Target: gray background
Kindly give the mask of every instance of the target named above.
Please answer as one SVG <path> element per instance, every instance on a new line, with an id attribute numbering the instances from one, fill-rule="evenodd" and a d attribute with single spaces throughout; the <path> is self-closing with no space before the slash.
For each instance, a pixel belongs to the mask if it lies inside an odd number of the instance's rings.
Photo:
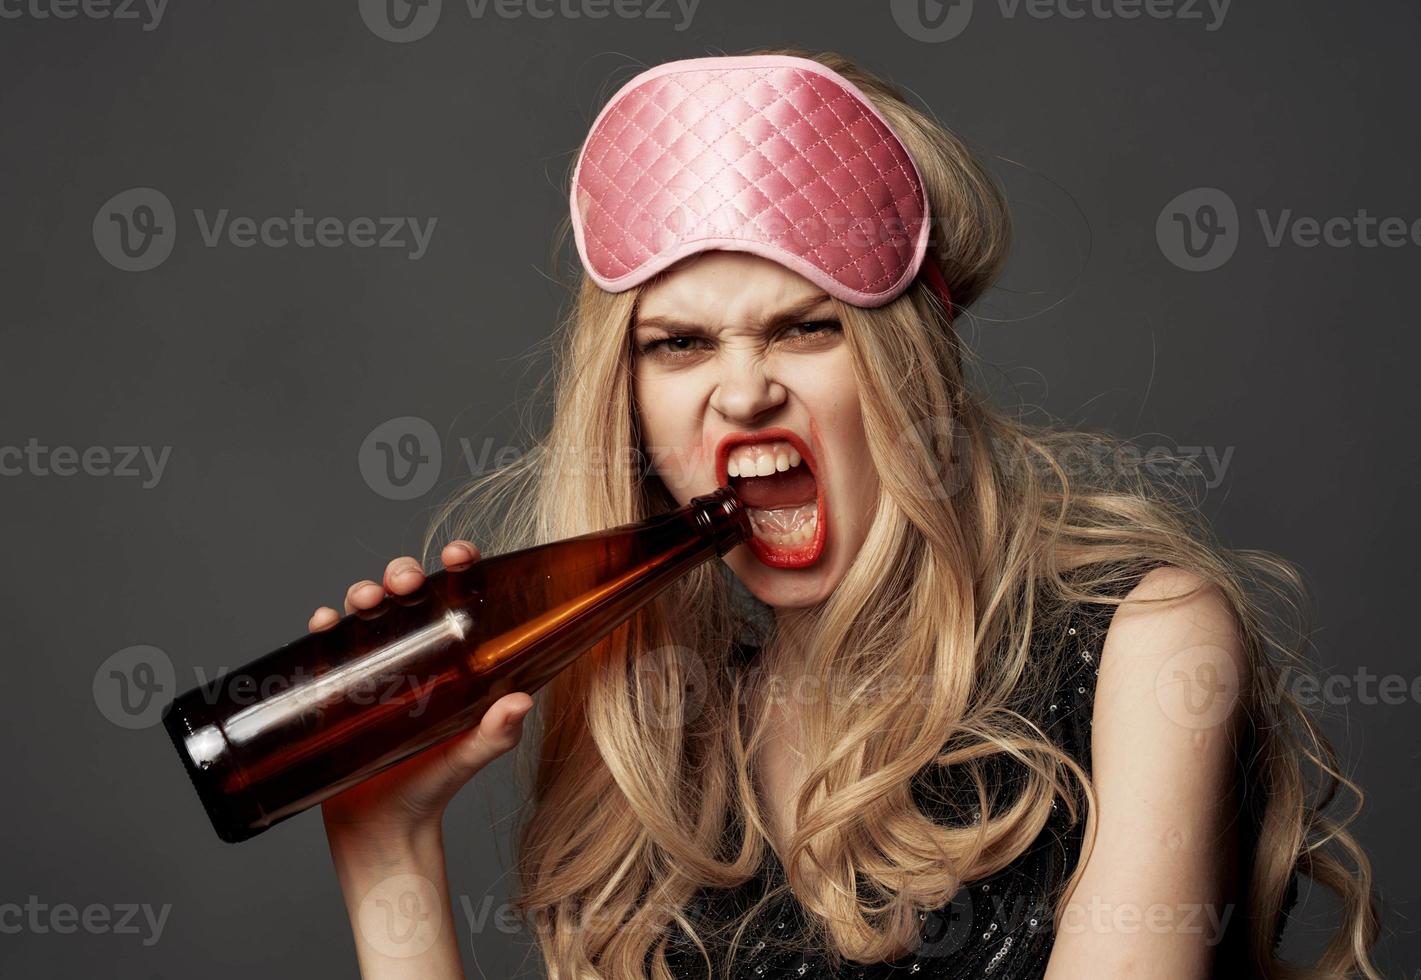
<path id="1" fill-rule="evenodd" d="M 458 442 L 519 450 L 542 411 L 530 398 L 548 362 L 546 340 L 563 303 L 566 257 L 549 259 L 569 157 L 609 87 L 647 63 L 777 43 L 839 50 L 904 85 L 988 157 L 1010 193 L 1021 239 L 1003 287 L 983 301 L 971 339 L 1015 401 L 1155 447 L 1209 446 L 1232 457 L 1203 504 L 1228 544 L 1277 551 L 1303 566 L 1318 597 L 1317 661 L 1325 674 L 1417 677 L 1412 627 L 1415 586 L 1414 295 L 1419 247 L 1268 247 L 1254 212 L 1419 217 L 1415 3 L 1239 2 L 1213 31 L 1204 19 L 1039 18 L 979 0 L 964 34 L 933 43 L 900 28 L 888 5 L 705 0 L 682 31 L 679 17 L 475 17 L 453 0 L 428 36 L 408 44 L 381 39 L 348 2 L 203 4 L 173 0 L 154 29 L 115 19 L 0 19 L 0 287 L 4 295 L 0 446 L 172 447 L 161 478 L 45 474 L 30 464 L 0 479 L 6 766 L 0 821 L 0 902 L 105 906 L 115 923 L 125 903 L 171 908 L 160 938 L 99 928 L 60 933 L 48 917 L 0 936 L 3 977 L 353 976 L 352 944 L 317 813 L 308 813 L 245 845 L 222 845 L 211 832 L 159 727 L 117 723 L 105 661 L 132 646 L 158 647 L 181 689 L 296 637 L 316 604 L 337 604 L 347 584 L 418 548 L 431 508 L 471 473 Z M 1389 910 L 1380 958 L 1388 978 L 1421 970 L 1415 844 L 1418 703 L 1359 703 L 1328 705 L 1325 727 L 1368 799 L 1356 829 L 1373 860 Z M 204 246 L 193 215 L 228 208 L 233 215 L 438 218 L 429 251 L 416 261 L 393 249 Z M 479 911 L 506 898 L 514 797 L 505 759 L 457 798 L 446 823 L 452 891 Z M 106 200 L 135 186 L 160 189 L 177 211 L 173 254 L 150 272 L 123 272 L 106 262 L 90 229 Z M 1238 207 L 1237 254 L 1214 272 L 1185 272 L 1165 256 L 1155 226 L 1167 202 L 1193 188 L 1220 188 Z M 401 500 L 362 468 L 362 444 L 376 427 L 403 416 L 427 419 L 444 446 L 423 493 Z M 470 975 L 514 976 L 529 942 L 490 922 L 464 939 Z M 1314 894 L 1287 935 L 1287 950 L 1311 950 L 1332 907 Z"/>

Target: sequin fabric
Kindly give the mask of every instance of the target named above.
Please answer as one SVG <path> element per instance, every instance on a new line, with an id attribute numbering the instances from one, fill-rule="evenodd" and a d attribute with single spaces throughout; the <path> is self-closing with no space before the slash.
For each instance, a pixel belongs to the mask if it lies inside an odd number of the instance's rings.
<path id="1" fill-rule="evenodd" d="M 837 969 L 799 938 L 806 933 L 806 914 L 790 891 L 765 906 L 744 934 L 729 974 L 724 936 L 714 930 L 736 920 L 770 889 L 786 881 L 778 856 L 769 847 L 758 875 L 735 889 L 701 890 L 688 908 L 692 920 L 712 928 L 700 931 L 714 970 L 708 975 L 705 962 L 680 929 L 674 927 L 667 959 L 676 980 L 808 980 L 878 980 L 911 977 L 921 980 L 1032 980 L 1044 976 L 1054 939 L 1050 906 L 1079 859 L 1084 821 L 1071 822 L 1065 801 L 1056 800 L 1050 820 L 1031 846 L 1006 867 L 987 878 L 967 883 L 944 908 L 920 914 L 919 948 L 896 960 L 872 964 L 842 963 Z M 1043 730 L 1089 772 L 1091 720 L 1103 638 L 1116 606 L 1101 604 L 1082 607 L 1069 619 L 1061 647 L 1038 639 L 1036 651 L 1053 650 L 1055 682 L 1046 686 L 1050 696 L 1034 711 Z M 976 817 L 976 793 L 940 776 L 941 768 L 932 767 L 913 780 L 912 795 L 922 811 L 935 820 L 961 825 Z M 989 767 L 992 799 L 1005 803 L 1015 782 L 1003 766 Z M 1288 906 L 1294 904 L 1297 883 L 1294 879 Z"/>

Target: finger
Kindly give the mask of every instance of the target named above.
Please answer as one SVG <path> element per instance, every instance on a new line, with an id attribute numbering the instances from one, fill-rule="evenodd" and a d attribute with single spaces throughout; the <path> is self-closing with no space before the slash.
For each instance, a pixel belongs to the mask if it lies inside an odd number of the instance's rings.
<path id="1" fill-rule="evenodd" d="M 321 606 L 313 613 L 308 623 L 308 630 L 313 632 L 328 629 L 339 621 L 340 615 L 335 609 L 325 606 Z"/>
<path id="2" fill-rule="evenodd" d="M 367 579 L 353 584 L 348 591 L 344 600 L 344 610 L 348 614 L 360 609 L 368 609 L 378 604 L 384 597 L 385 593 L 382 585 Z"/>
<path id="3" fill-rule="evenodd" d="M 384 574 L 384 590 L 394 595 L 403 595 L 413 592 L 423 584 L 425 577 L 422 567 L 414 557 L 403 556 L 393 560 L 388 564 Z"/>
<path id="4" fill-rule="evenodd" d="M 496 722 L 505 727 L 522 720 L 534 705 L 533 697 L 523 692 L 514 692 L 502 697 L 490 708 L 490 712 L 500 715 Z"/>
<path id="5" fill-rule="evenodd" d="M 447 760 L 456 773 L 466 778 L 518 744 L 522 737 L 523 720 L 533 705 L 533 699 L 525 693 L 517 692 L 504 696 L 486 712 L 479 725 L 470 735 L 452 744 Z"/>
<path id="6" fill-rule="evenodd" d="M 462 539 L 456 539 L 445 545 L 441 553 L 441 558 L 446 568 L 455 569 L 462 568 L 480 559 L 479 549 L 469 541 Z"/>

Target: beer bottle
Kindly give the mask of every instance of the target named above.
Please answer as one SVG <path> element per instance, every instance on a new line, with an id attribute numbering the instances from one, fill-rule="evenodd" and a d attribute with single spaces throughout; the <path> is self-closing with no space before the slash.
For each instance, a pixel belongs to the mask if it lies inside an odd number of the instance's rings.
<path id="1" fill-rule="evenodd" d="M 752 530 L 745 507 L 730 489 L 724 487 L 669 512 L 644 521 L 479 560 L 462 569 L 436 571 L 410 596 L 387 596 L 377 607 L 349 614 L 329 629 L 313 632 L 176 698 L 164 711 L 163 722 L 218 836 L 226 842 L 240 842 L 447 738 L 473 728 L 496 700 L 512 691 L 534 692 L 684 573 L 748 540 Z"/>

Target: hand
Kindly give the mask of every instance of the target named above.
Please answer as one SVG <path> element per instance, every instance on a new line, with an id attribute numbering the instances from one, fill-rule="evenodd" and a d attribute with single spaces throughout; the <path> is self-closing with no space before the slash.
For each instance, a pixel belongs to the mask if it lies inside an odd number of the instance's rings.
<path id="1" fill-rule="evenodd" d="M 515 747 L 522 737 L 522 720 L 534 702 L 527 693 L 516 692 L 503 696 L 490 707 L 476 728 L 437 744 L 322 802 L 322 812 L 328 834 L 396 843 L 408 841 L 421 832 L 438 828 L 447 804 L 464 784 L 492 760 Z M 388 563 L 382 584 L 367 579 L 351 585 L 344 600 L 345 614 L 377 606 L 388 594 L 406 595 L 420 588 L 426 577 L 417 559 L 405 555 Z M 445 568 L 458 570 L 479 559 L 479 551 L 472 543 L 458 539 L 445 546 L 440 556 Z M 331 607 L 319 607 L 307 624 L 312 632 L 327 629 L 342 618 Z"/>

